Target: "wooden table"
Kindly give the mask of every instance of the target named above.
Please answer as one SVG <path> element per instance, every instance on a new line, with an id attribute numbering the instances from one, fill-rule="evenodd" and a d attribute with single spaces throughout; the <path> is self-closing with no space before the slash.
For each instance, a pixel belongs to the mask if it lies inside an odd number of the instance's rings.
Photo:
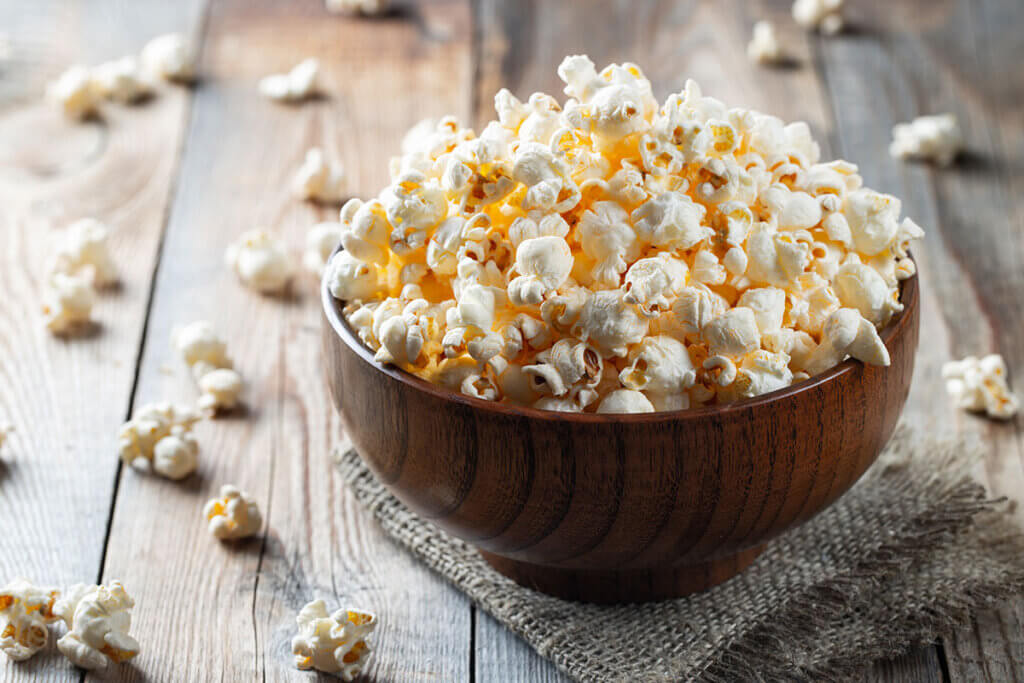
<path id="1" fill-rule="evenodd" d="M 979 434 L 992 448 L 976 471 L 998 493 L 1024 500 L 1024 420 L 996 424 L 959 414 L 942 393 L 939 368 L 948 358 L 999 350 L 1024 389 L 1024 16 L 1021 0 L 850 0 L 853 27 L 842 37 L 824 38 L 802 33 L 788 17 L 788 1 L 708 0 L 704 2 L 439 0 L 402 5 L 383 19 L 354 19 L 328 15 L 319 0 L 5 0 L 0 3 L 0 36 L 10 47 L 0 66 L 0 417 L 17 428 L 0 455 L 0 583 L 18 575 L 57 585 L 120 578 L 137 600 L 133 630 L 143 648 L 134 663 L 112 669 L 110 680 L 309 680 L 290 663 L 295 611 L 312 597 L 373 607 L 382 616 L 370 678 L 389 680 L 561 681 L 551 666 L 384 538 L 341 486 L 328 454 L 341 435 L 322 377 L 315 281 L 304 275 L 290 299 L 263 298 L 241 288 L 222 263 L 224 247 L 244 229 L 267 228 L 299 250 L 308 226 L 336 212 L 291 198 L 287 182 L 309 146 L 324 145 L 344 160 L 355 196 L 373 195 L 387 180 L 386 162 L 407 127 L 422 117 L 452 113 L 477 125 L 492 117 L 492 94 L 504 85 L 523 98 L 536 90 L 560 93 L 555 69 L 564 54 L 587 53 L 599 64 L 629 60 L 642 65 L 661 99 L 692 77 L 719 99 L 810 122 L 826 154 L 858 162 L 868 185 L 894 193 L 928 234 L 916 253 L 923 281 L 922 343 L 907 417 L 925 430 Z M 179 484 L 120 467 L 116 455 L 116 431 L 133 409 L 155 399 L 192 400 L 196 390 L 167 341 L 173 326 L 201 318 L 215 320 L 248 383 L 245 412 L 197 427 L 202 449 L 199 473 Z M 183 30 L 202 44 L 201 81 L 194 90 L 166 87 L 141 107 L 104 106 L 101 122 L 68 123 L 40 99 L 44 84 L 72 62 L 92 63 L 137 51 L 153 34 Z M 84 215 L 110 223 L 124 286 L 99 300 L 100 333 L 85 339 L 59 341 L 41 329 L 39 299 L 51 246 L 59 228 Z M 1024 681 L 1024 602 L 1018 598 L 938 643 L 876 667 L 869 680 Z M 896 162 L 887 153 L 891 126 L 916 115 L 947 111 L 958 114 L 971 150 L 950 170 Z M 235 547 L 222 546 L 206 533 L 199 509 L 221 484 L 231 482 L 255 494 L 267 518 L 267 535 Z M 276 105 L 258 96 L 255 82 L 310 55 L 322 59 L 325 97 L 297 107 Z M 743 52 L 754 20 L 773 18 L 796 60 L 791 68 L 768 70 L 750 65 Z M 0 680 L 66 681 L 81 675 L 53 650 L 22 665 L 0 662 Z"/>

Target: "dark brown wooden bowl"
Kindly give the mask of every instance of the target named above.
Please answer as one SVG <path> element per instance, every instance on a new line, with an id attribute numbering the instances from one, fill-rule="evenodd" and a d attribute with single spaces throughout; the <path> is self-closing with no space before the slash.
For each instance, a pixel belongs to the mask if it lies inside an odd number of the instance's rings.
<path id="1" fill-rule="evenodd" d="M 853 485 L 875 459 L 892 434 L 910 388 L 920 318 L 917 277 L 902 283 L 903 312 L 881 332 L 892 359 L 889 367 L 874 367 L 850 360 L 794 386 L 733 404 L 682 411 L 624 415 L 562 414 L 478 400 L 433 385 L 396 368 L 379 364 L 345 322 L 340 303 L 322 287 L 324 351 L 332 396 L 355 448 L 383 483 L 412 510 L 477 547 L 495 569 L 525 585 L 565 598 L 601 602 L 639 601 L 675 597 L 702 590 L 733 576 L 753 561 L 766 541 L 819 513 Z"/>

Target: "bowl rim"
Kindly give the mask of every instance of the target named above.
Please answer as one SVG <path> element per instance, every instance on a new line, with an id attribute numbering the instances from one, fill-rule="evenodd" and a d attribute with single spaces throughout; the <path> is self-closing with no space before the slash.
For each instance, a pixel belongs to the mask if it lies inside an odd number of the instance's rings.
<path id="1" fill-rule="evenodd" d="M 361 359 L 379 372 L 414 390 L 445 400 L 496 415 L 521 417 L 544 421 L 592 424 L 597 423 L 649 423 L 669 420 L 678 421 L 696 420 L 750 410 L 809 391 L 865 366 L 862 362 L 851 358 L 819 374 L 797 383 L 771 392 L 725 404 L 669 411 L 656 411 L 648 413 L 577 413 L 550 411 L 509 403 L 500 403 L 472 397 L 425 380 L 395 366 L 382 364 L 374 360 L 374 352 L 362 342 L 349 326 L 342 312 L 343 302 L 331 295 L 325 275 L 321 280 L 321 298 L 323 312 L 335 334 Z M 911 318 L 909 313 L 919 305 L 918 277 L 916 273 L 900 283 L 900 300 L 904 307 L 880 332 L 881 339 L 888 349 L 890 340 L 904 332 Z M 331 256 L 341 250 L 340 245 Z"/>

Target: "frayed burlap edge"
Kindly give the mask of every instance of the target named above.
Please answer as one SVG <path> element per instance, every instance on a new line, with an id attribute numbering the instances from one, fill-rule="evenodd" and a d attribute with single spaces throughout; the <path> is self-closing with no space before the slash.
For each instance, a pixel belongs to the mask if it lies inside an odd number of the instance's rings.
<path id="1" fill-rule="evenodd" d="M 613 625 L 616 609 L 649 612 L 653 618 L 705 611 L 720 597 L 758 596 L 758 566 L 788 554 L 787 543 L 813 542 L 814 535 L 796 530 L 771 545 L 760 561 L 743 575 L 695 598 L 623 608 L 601 608 L 564 602 L 520 587 L 492 570 L 467 543 L 455 539 L 417 517 L 386 491 L 354 452 L 340 446 L 335 453 L 341 472 L 359 502 L 369 509 L 387 533 L 565 672 L 578 680 L 703 680 L 719 682 L 741 680 L 840 680 L 854 675 L 877 659 L 899 655 L 915 644 L 928 642 L 970 618 L 970 614 L 1024 589 L 1024 537 L 1007 519 L 998 502 L 986 499 L 983 488 L 967 476 L 979 448 L 959 441 L 928 442 L 902 428 L 858 486 L 832 508 L 857 500 L 856 491 L 869 492 L 881 500 L 912 496 L 923 502 L 910 514 L 893 521 L 892 528 L 861 530 L 880 535 L 865 544 L 870 550 L 785 594 L 774 593 L 754 619 L 715 620 L 712 627 L 697 628 L 681 623 L 672 635 L 693 642 L 674 646 L 675 656 L 652 664 L 647 673 L 578 647 L 564 629 L 565 616 L 586 622 L 599 613 Z M 800 529 L 813 529 L 814 520 Z M 644 641 L 644 633 L 632 637 Z"/>

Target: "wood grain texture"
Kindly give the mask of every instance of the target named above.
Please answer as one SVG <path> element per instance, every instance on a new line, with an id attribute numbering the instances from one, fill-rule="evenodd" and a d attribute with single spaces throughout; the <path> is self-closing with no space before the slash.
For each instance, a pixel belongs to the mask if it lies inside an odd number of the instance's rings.
<path id="1" fill-rule="evenodd" d="M 10 55 L 0 66 L 0 289 L 0 423 L 11 422 L 17 429 L 0 452 L 0 585 L 17 576 L 56 586 L 95 581 L 99 576 L 117 469 L 116 430 L 126 416 L 135 378 L 135 362 L 144 325 L 153 268 L 175 171 L 189 93 L 178 87 L 162 87 L 156 97 L 140 107 L 104 106 L 102 118 L 83 123 L 70 122 L 41 98 L 46 83 L 72 62 L 94 63 L 137 51 L 149 37 L 167 30 L 189 31 L 196 26 L 202 2 L 196 0 L 168 3 L 158 0 L 111 2 L 40 0 L 0 4 L 0 31 L 10 44 Z M 112 227 L 111 247 L 121 271 L 122 287 L 102 295 L 94 311 L 100 329 L 88 338 L 54 339 L 41 326 L 40 300 L 55 242 L 68 222 L 89 215 Z M 21 665 L 0 657 L 0 681 L 79 680 L 80 674 L 54 648 Z"/>
<path id="2" fill-rule="evenodd" d="M 176 680 L 309 680 L 310 674 L 295 669 L 290 644 L 299 608 L 319 596 L 331 605 L 352 604 L 377 611 L 381 625 L 373 637 L 375 656 L 368 673 L 379 680 L 463 680 L 469 676 L 470 603 L 387 540 L 345 491 L 328 457 L 340 434 L 326 391 L 318 345 L 318 302 L 314 276 L 299 273 L 290 297 L 262 297 L 243 288 L 222 264 L 225 246 L 247 228 L 267 228 L 297 251 L 312 223 L 334 217 L 337 209 L 304 203 L 290 196 L 289 179 L 310 145 L 321 145 L 347 165 L 352 193 L 367 196 L 386 182 L 386 151 L 396 151 L 405 128 L 434 107 L 465 111 L 470 79 L 468 7 L 460 2 L 423 3 L 415 13 L 399 13 L 374 21 L 327 15 L 320 0 L 287 3 L 217 0 L 211 6 L 192 121 L 161 260 L 135 405 L 162 399 L 194 400 L 195 388 L 167 341 L 174 326 L 206 317 L 222 332 L 246 384 L 245 411 L 196 427 L 201 446 L 199 473 L 178 484 L 127 470 L 123 473 L 111 531 L 104 578 L 121 578 L 138 600 L 133 630 L 144 646 L 134 669 L 121 668 L 114 678 L 138 680 L 144 672 L 176 672 Z M 234 483 L 255 496 L 265 514 L 265 536 L 236 544 L 220 544 L 207 533 L 199 510 L 223 483 Z M 255 82 L 265 74 L 285 70 L 308 55 L 321 58 L 324 96 L 296 107 L 279 105 L 259 97 Z M 168 630 L 169 622 L 188 626 Z"/>

